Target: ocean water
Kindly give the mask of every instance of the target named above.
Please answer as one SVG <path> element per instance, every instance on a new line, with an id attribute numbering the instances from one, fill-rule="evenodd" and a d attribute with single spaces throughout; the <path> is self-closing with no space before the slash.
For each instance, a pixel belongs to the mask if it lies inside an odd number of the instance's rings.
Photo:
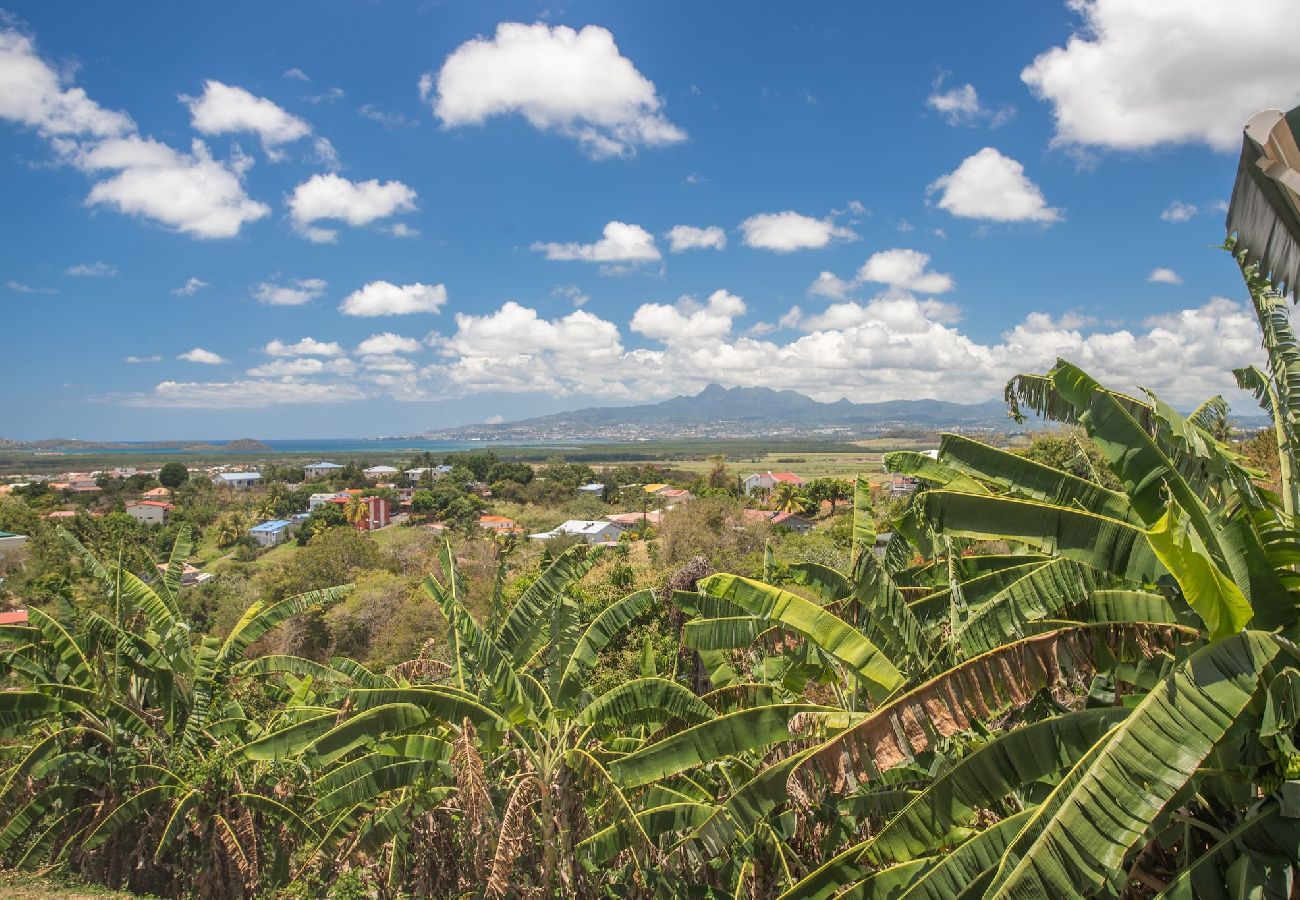
<path id="1" fill-rule="evenodd" d="M 275 453 L 327 457 L 356 453 L 373 454 L 377 453 L 412 454 L 426 451 L 437 454 L 463 450 L 488 449 L 495 447 L 553 447 L 560 450 L 606 443 L 602 441 L 515 441 L 427 440 L 407 438 L 339 438 L 335 439 L 289 439 L 261 441 Z M 266 455 L 264 450 L 240 451 L 222 451 L 220 447 L 227 439 L 176 442 L 187 446 L 203 444 L 218 445 L 216 450 L 188 450 L 173 446 L 151 446 L 154 442 L 121 442 L 125 446 L 97 448 L 60 448 L 54 452 L 62 456 L 114 454 L 133 455 L 175 455 L 179 454 L 214 455 L 227 452 L 233 455 Z"/>

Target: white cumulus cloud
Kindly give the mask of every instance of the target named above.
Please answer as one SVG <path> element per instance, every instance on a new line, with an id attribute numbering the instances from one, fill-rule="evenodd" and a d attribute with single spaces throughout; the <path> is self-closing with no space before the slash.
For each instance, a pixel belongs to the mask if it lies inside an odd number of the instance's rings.
<path id="1" fill-rule="evenodd" d="M 305 337 L 291 344 L 275 339 L 267 343 L 262 351 L 268 355 L 276 357 L 313 356 L 328 357 L 336 357 L 344 355 L 344 351 L 338 342 L 323 342 L 310 337 Z"/>
<path id="2" fill-rule="evenodd" d="M 641 146 L 658 146 L 685 141 L 686 133 L 666 119 L 654 85 L 621 53 L 610 31 L 592 24 L 577 31 L 569 27 L 500 22 L 493 37 L 479 36 L 461 45 L 448 56 L 436 77 L 428 73 L 420 79 L 421 96 L 432 101 L 434 113 L 445 127 L 480 125 L 493 116 L 519 114 L 538 130 L 558 132 L 578 141 L 584 151 L 595 159 L 631 155 Z"/>
<path id="3" fill-rule="evenodd" d="M 1133 151 L 1168 143 L 1203 143 L 1222 152 L 1234 151 L 1241 145 L 1241 129 L 1250 114 L 1267 107 L 1288 109 L 1300 102 L 1300 47 L 1293 30 L 1296 10 L 1293 0 L 1254 0 L 1244 3 L 1225 3 L 1214 0 L 1073 0 L 1068 4 L 1082 20 L 1065 45 L 1042 52 L 1020 75 L 1036 96 L 1053 104 L 1057 142 Z"/>
<path id="4" fill-rule="evenodd" d="M 789 252 L 805 249 L 819 249 L 837 241 L 847 241 L 856 239 L 858 235 L 849 228 L 835 224 L 831 219 L 819 219 L 791 211 L 773 213 L 760 213 L 747 218 L 740 226 L 746 246 L 778 252 Z"/>
<path id="5" fill-rule="evenodd" d="M 126 114 L 101 107 L 80 88 L 65 86 L 65 80 L 38 55 L 33 39 L 13 28 L 0 27 L 0 118 L 32 128 L 49 140 L 56 159 L 101 180 L 93 186 L 85 204 L 112 208 L 124 214 L 146 217 L 172 230 L 200 238 L 226 238 L 236 236 L 243 225 L 266 216 L 270 209 L 247 196 L 241 181 L 251 161 L 236 151 L 226 162 L 214 159 L 203 142 L 195 140 L 187 153 L 138 134 L 133 121 Z"/>
<path id="6" fill-rule="evenodd" d="M 708 249 L 723 250 L 726 245 L 726 235 L 724 230 L 717 226 L 699 227 L 684 225 L 676 225 L 667 232 L 671 252 L 678 253 L 695 249 Z"/>
<path id="7" fill-rule="evenodd" d="M 261 282 L 253 288 L 253 295 L 260 303 L 276 306 L 298 306 L 303 305 L 322 295 L 328 286 L 326 281 L 316 278 L 296 280 L 286 285 L 269 282 Z"/>
<path id="8" fill-rule="evenodd" d="M 128 397 L 122 401 L 127 405 L 139 407 L 217 409 L 245 409 L 325 403 L 338 403 L 364 399 L 366 394 L 360 387 L 347 383 L 326 383 L 287 378 L 279 380 L 249 380 L 226 382 L 185 382 L 167 381 L 159 383 L 152 392 Z"/>
<path id="9" fill-rule="evenodd" d="M 227 360 L 216 353 L 197 347 L 176 356 L 178 360 L 210 365 L 216 365 L 228 362 Z"/>
<path id="10" fill-rule="evenodd" d="M 1199 211 L 1198 206 L 1174 200 L 1166 209 L 1161 212 L 1160 219 L 1172 223 L 1182 223 L 1188 221 L 1197 215 Z"/>
<path id="11" fill-rule="evenodd" d="M 1004 106 L 995 110 L 989 108 L 982 103 L 974 86 L 968 83 L 943 90 L 944 77 L 940 76 L 933 85 L 934 91 L 927 97 L 926 105 L 937 113 L 947 124 L 955 126 L 971 126 L 986 124 L 991 128 L 997 128 L 1009 121 L 1015 114 L 1014 107 Z"/>
<path id="12" fill-rule="evenodd" d="M 1153 283 L 1159 283 L 1176 285 L 1182 283 L 1182 278 L 1176 271 L 1170 268 L 1160 267 L 1154 269 L 1148 276 L 1147 281 Z"/>
<path id="13" fill-rule="evenodd" d="M 636 310 L 630 323 L 630 329 L 651 338 L 677 344 L 705 342 L 722 337 L 731 332 L 733 320 L 747 312 L 746 305 L 741 297 L 720 289 L 711 294 L 703 306 L 689 297 L 682 297 L 675 305 L 657 304 L 643 304 Z"/>
<path id="14" fill-rule="evenodd" d="M 536 242 L 530 247 L 535 251 L 544 253 L 547 260 L 578 260 L 592 262 L 643 262 L 661 259 L 661 255 L 651 234 L 639 225 L 611 221 L 604 226 L 601 239 L 591 244 L 547 242 Z"/>
<path id="15" fill-rule="evenodd" d="M 413 338 L 403 336 L 390 332 L 386 332 L 372 335 L 361 342 L 356 348 L 356 352 L 365 355 L 390 355 L 402 353 L 413 353 L 419 351 L 422 347 L 421 342 Z"/>
<path id="16" fill-rule="evenodd" d="M 1051 223 L 1061 219 L 1060 210 L 1048 206 L 1040 188 L 1027 177 L 1021 164 L 991 147 L 985 147 L 962 162 L 956 170 L 937 179 L 927 189 L 927 193 L 939 193 L 938 206 L 955 216 L 998 222 L 1016 222 L 1027 221 Z"/>
<path id="17" fill-rule="evenodd" d="M 303 120 L 289 113 L 269 99 L 257 96 L 240 87 L 228 85 L 214 80 L 206 80 L 202 94 L 197 97 L 182 95 L 179 99 L 189 107 L 193 126 L 196 131 L 210 136 L 234 133 L 255 133 L 259 138 L 269 159 L 278 160 L 283 158 L 282 145 L 296 141 L 311 133 L 311 127 Z"/>
<path id="18" fill-rule="evenodd" d="M 417 283 L 400 286 L 381 280 L 368 283 L 345 298 L 340 310 L 347 315 L 367 317 L 421 313 L 437 314 L 446 301 L 446 290 L 443 284 L 429 285 Z"/>
<path id="19" fill-rule="evenodd" d="M 324 220 L 338 220 L 356 227 L 415 209 L 416 191 L 400 181 L 381 182 L 375 179 L 356 183 L 336 174 L 315 174 L 306 181 L 296 186 L 288 201 L 291 217 L 297 230 L 315 242 L 332 242 L 338 236 L 335 230 L 316 227 L 314 223 Z"/>

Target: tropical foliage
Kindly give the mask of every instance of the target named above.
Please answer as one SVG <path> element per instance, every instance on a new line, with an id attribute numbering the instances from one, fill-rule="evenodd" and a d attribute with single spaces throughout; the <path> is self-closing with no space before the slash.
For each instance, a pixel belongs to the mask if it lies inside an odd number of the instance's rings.
<path id="1" fill-rule="evenodd" d="M 1282 489 L 1271 491 L 1227 441 L 1227 405 L 1216 396 L 1184 417 L 1150 392 L 1137 397 L 1110 391 L 1070 362 L 1011 380 L 1005 397 L 1014 416 L 1039 415 L 1085 435 L 1089 446 L 1056 465 L 957 435 L 944 435 L 937 455 L 890 453 L 885 465 L 922 485 L 879 539 L 867 478 L 853 486 L 849 560 L 843 567 L 767 554 L 761 579 L 714 571 L 697 558 L 663 584 L 595 606 L 582 602 L 582 583 L 601 551 L 571 546 L 517 594 L 506 595 L 504 551 L 485 615 L 477 615 L 450 543 L 421 587 L 446 630 L 417 657 L 380 672 L 348 660 L 259 654 L 258 640 L 279 624 L 338 602 L 348 588 L 333 588 L 253 605 L 225 639 L 196 638 L 179 614 L 180 574 L 189 539 L 182 534 L 163 573 L 143 577 L 68 543 L 101 584 L 104 614 L 70 603 L 2 631 L 0 708 L 0 854 L 17 867 L 56 865 L 138 891 L 225 897 L 286 891 L 315 896 L 359 885 L 376 896 L 1194 897 L 1293 896 L 1300 853 L 1300 683 L 1295 464 L 1300 348 L 1272 285 L 1245 266 L 1269 362 L 1237 373 L 1273 420 Z M 638 665 L 607 689 L 592 689 L 601 658 L 667 610 L 678 644 L 668 666 L 647 639 Z"/>

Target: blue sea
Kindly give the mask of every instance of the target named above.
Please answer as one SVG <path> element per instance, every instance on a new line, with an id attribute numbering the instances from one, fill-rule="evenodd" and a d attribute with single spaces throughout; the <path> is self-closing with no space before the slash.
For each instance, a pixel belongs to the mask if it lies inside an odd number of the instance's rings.
<path id="1" fill-rule="evenodd" d="M 413 438 L 337 438 L 333 439 L 286 439 L 261 441 L 275 453 L 326 457 L 341 456 L 351 453 L 388 453 L 400 455 L 427 451 L 436 454 L 465 450 L 488 449 L 495 447 L 535 447 L 554 448 L 558 451 L 612 442 L 598 440 L 584 441 L 515 441 L 429 440 Z M 243 455 L 267 454 L 266 450 L 224 451 L 220 448 L 228 439 L 176 441 L 187 446 L 209 444 L 217 446 L 212 450 L 189 450 L 174 446 L 150 446 L 158 442 L 122 442 L 125 446 L 97 448 L 62 448 L 44 453 L 71 456 L 81 454 L 95 454 L 170 455 L 190 453 L 206 455 L 226 452 Z"/>

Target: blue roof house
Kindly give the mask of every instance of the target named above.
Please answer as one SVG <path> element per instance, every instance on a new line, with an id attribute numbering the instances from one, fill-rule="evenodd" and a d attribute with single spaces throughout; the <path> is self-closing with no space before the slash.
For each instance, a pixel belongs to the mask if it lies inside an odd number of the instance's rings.
<path id="1" fill-rule="evenodd" d="M 286 520 L 268 520 L 250 528 L 249 533 L 259 545 L 266 547 L 273 547 L 285 541 L 289 536 L 293 523 Z"/>

